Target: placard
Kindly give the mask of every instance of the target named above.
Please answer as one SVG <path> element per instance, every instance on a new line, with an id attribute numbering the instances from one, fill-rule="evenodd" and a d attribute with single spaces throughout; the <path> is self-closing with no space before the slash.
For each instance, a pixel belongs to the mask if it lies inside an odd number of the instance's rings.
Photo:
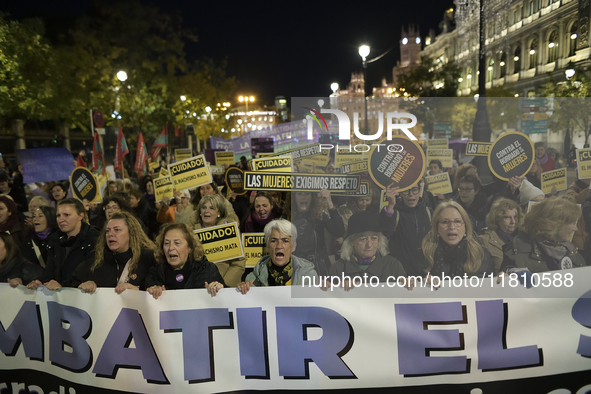
<path id="1" fill-rule="evenodd" d="M 379 211 L 381 212 L 383 209 L 384 208 L 388 206 L 389 202 L 387 198 L 387 189 L 386 191 L 385 189 L 381 191 L 380 198 L 380 207 Z"/>
<path id="2" fill-rule="evenodd" d="M 100 189 L 97 178 L 93 174 L 91 171 L 84 167 L 76 167 L 72 172 L 70 176 L 70 184 L 74 197 L 82 201 L 85 199 L 92 203 L 98 203 L 102 202 L 102 198 Z"/>
<path id="3" fill-rule="evenodd" d="M 330 192 L 333 194 L 344 197 L 360 197 L 367 196 L 371 193 L 369 193 L 370 188 L 369 183 L 368 181 L 361 181 L 358 189 L 354 191 L 348 192 Z"/>
<path id="4" fill-rule="evenodd" d="M 264 171 L 287 172 L 292 172 L 292 159 L 288 156 L 283 157 L 271 157 L 256 159 L 251 160 L 253 171 Z"/>
<path id="5" fill-rule="evenodd" d="M 192 157 L 192 149 L 190 148 L 178 148 L 174 150 L 175 158 L 176 161 L 182 161 L 188 159 Z"/>
<path id="6" fill-rule="evenodd" d="M 212 177 L 206 165 L 205 159 L 203 155 L 200 155 L 183 161 L 168 165 L 168 170 L 174 184 L 175 189 L 178 191 L 193 189 L 199 186 L 212 182 Z"/>
<path id="7" fill-rule="evenodd" d="M 555 170 L 541 173 L 541 189 L 544 194 L 552 193 L 552 188 L 556 186 L 556 191 L 566 190 L 567 186 L 567 173 L 566 168 L 563 168 Z"/>
<path id="8" fill-rule="evenodd" d="M 172 180 L 169 175 L 168 176 L 160 177 L 153 180 L 154 187 L 155 201 L 159 202 L 163 200 L 164 197 L 168 197 L 170 199 L 174 198 L 174 188 Z"/>
<path id="9" fill-rule="evenodd" d="M 440 160 L 442 164 L 442 167 L 449 168 L 453 166 L 453 149 L 435 149 L 427 148 L 427 163 L 429 163 L 433 160 Z"/>
<path id="10" fill-rule="evenodd" d="M 257 158 L 263 158 L 276 156 L 276 154 L 275 153 L 261 152 L 257 154 Z"/>
<path id="11" fill-rule="evenodd" d="M 578 175 L 579 179 L 584 179 L 591 178 L 591 148 L 587 148 L 583 149 L 577 149 L 577 159 Z"/>
<path id="12" fill-rule="evenodd" d="M 427 145 L 429 149 L 448 149 L 448 139 L 427 139 Z"/>
<path id="13" fill-rule="evenodd" d="M 496 140 L 491 148 L 488 158 L 489 168 L 494 175 L 502 180 L 508 181 L 511 177 L 515 176 L 522 177 L 528 173 L 534 162 L 535 157 L 533 144 L 529 138 L 524 134 L 520 132 L 508 132 L 503 134 Z"/>
<path id="14" fill-rule="evenodd" d="M 330 155 L 330 150 L 324 149 L 326 150 L 322 150 L 317 154 L 305 157 L 300 159 L 302 163 L 308 166 L 325 167 L 328 163 Z"/>
<path id="15" fill-rule="evenodd" d="M 373 144 L 370 155 L 369 164 L 369 169 L 370 175 L 376 184 L 380 186 L 384 189 L 391 185 L 399 187 L 399 191 L 403 191 L 411 187 L 421 179 L 425 170 L 425 155 L 418 143 L 402 136 L 393 136 L 392 140 L 382 139 L 377 144 Z"/>
<path id="16" fill-rule="evenodd" d="M 425 181 L 428 186 L 428 191 L 434 195 L 452 193 L 453 190 L 449 176 L 448 172 L 443 172 L 437 175 L 429 176 L 425 176 Z"/>
<path id="17" fill-rule="evenodd" d="M 209 165 L 209 168 L 212 175 L 214 174 L 217 175 L 221 175 L 225 173 L 225 169 L 224 166 L 218 165 Z"/>
<path id="18" fill-rule="evenodd" d="M 335 166 L 338 168 L 342 167 L 343 165 L 358 162 L 364 160 L 364 154 L 359 152 L 354 151 L 351 152 L 347 150 L 339 150 L 339 145 L 337 145 L 335 155 Z"/>
<path id="19" fill-rule="evenodd" d="M 167 176 L 169 175 L 168 171 L 164 168 L 161 168 L 159 174 L 160 177 Z"/>
<path id="20" fill-rule="evenodd" d="M 65 148 L 35 148 L 31 149 L 20 149 L 16 151 L 19 157 L 23 167 L 23 183 L 48 182 L 69 179 L 72 172 L 75 168 L 73 161 L 73 157 L 70 151 Z"/>
<path id="21" fill-rule="evenodd" d="M 232 191 L 233 192 L 239 195 L 243 195 L 247 192 L 244 188 L 244 172 L 240 168 L 234 167 L 230 167 L 225 173 L 225 182 Z"/>
<path id="22" fill-rule="evenodd" d="M 225 164 L 231 165 L 235 164 L 235 155 L 233 151 L 216 151 L 215 154 L 215 159 L 216 165 L 227 165 Z"/>
<path id="23" fill-rule="evenodd" d="M 354 162 L 342 165 L 340 168 L 340 173 L 343 174 L 354 174 L 367 172 L 369 169 L 369 161 L 367 160 L 361 160 L 363 161 Z"/>
<path id="24" fill-rule="evenodd" d="M 244 186 L 245 190 L 262 190 L 293 191 L 319 191 L 323 189 L 329 190 L 334 194 L 350 193 L 357 190 L 360 184 L 360 177 L 356 175 L 311 174 L 305 174 L 297 173 L 291 174 L 267 172 L 250 172 L 248 171 L 244 173 L 245 179 Z"/>
<path id="25" fill-rule="evenodd" d="M 264 233 L 242 233 L 242 243 L 244 251 L 244 256 L 246 259 L 245 267 L 254 267 L 261 258 L 269 254 L 266 245 L 265 240 Z"/>
<path id="26" fill-rule="evenodd" d="M 466 145 L 465 155 L 472 156 L 488 156 L 491 148 L 493 144 L 488 142 L 483 142 L 469 141 Z"/>
<path id="27" fill-rule="evenodd" d="M 193 231 L 198 235 L 204 250 L 205 255 L 209 261 L 214 263 L 243 257 L 244 253 L 241 242 L 236 222 Z"/>
<path id="28" fill-rule="evenodd" d="M 287 156 L 287 155 L 291 156 L 292 160 L 301 159 L 311 156 L 317 155 L 321 153 L 321 144 L 313 144 L 307 146 L 290 150 L 283 151 L 270 154 L 266 157 L 283 156 Z"/>

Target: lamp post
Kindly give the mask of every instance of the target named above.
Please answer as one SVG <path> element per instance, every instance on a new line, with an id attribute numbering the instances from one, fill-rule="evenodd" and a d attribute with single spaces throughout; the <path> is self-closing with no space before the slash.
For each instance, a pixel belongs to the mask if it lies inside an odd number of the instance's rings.
<path id="1" fill-rule="evenodd" d="M 239 100 L 241 103 L 244 102 L 246 106 L 246 114 L 248 117 L 248 105 L 249 101 L 252 102 L 256 101 L 254 96 L 239 96 Z"/>
<path id="2" fill-rule="evenodd" d="M 368 121 L 368 109 L 366 93 L 367 71 L 367 64 L 366 59 L 370 52 L 370 47 L 367 45 L 363 45 L 359 47 L 359 55 L 361 56 L 364 74 L 364 92 L 363 98 L 364 96 L 365 110 L 365 134 L 368 134 L 369 130 Z"/>

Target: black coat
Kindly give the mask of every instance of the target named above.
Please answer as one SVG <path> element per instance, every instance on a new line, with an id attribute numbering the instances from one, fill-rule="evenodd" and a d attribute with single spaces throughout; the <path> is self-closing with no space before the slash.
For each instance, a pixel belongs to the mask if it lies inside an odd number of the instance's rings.
<path id="1" fill-rule="evenodd" d="M 73 274 L 71 283 L 72 287 L 77 287 L 82 283 L 89 281 L 94 281 L 98 287 L 115 288 L 124 269 L 127 262 L 131 257 L 132 253 L 113 253 L 105 247 L 103 263 L 92 272 L 91 268 L 94 263 L 94 253 L 91 253 L 82 264 L 77 267 Z M 145 281 L 150 270 L 156 263 L 154 256 L 154 251 L 143 249 L 136 267 L 133 272 L 129 273 L 127 283 L 137 286 L 142 290 L 146 290 Z"/>
<path id="2" fill-rule="evenodd" d="M 23 240 L 20 246 L 21 253 L 25 259 L 35 264 L 44 266 L 47 262 L 48 253 L 47 250 L 48 242 L 51 234 L 44 240 L 38 238 L 36 233 L 33 231 Z M 36 253 L 34 248 L 34 244 L 36 244 L 43 260 L 43 265 L 39 260 Z"/>
<path id="3" fill-rule="evenodd" d="M 43 273 L 43 268 L 40 266 L 32 263 L 23 259 L 18 258 L 14 258 L 0 268 L 0 282 L 6 283 L 8 279 L 21 278 L 24 285 L 29 283 Z"/>
<path id="4" fill-rule="evenodd" d="M 60 283 L 63 287 L 69 287 L 71 284 L 72 275 L 79 264 L 86 260 L 88 255 L 92 254 L 100 232 L 95 228 L 85 223 L 82 223 L 81 231 L 75 238 L 67 242 L 68 238 L 66 234 L 60 231 L 53 233 L 48 238 L 48 256 L 44 273 L 39 279 L 43 283 L 47 282 L 53 279 Z M 68 243 L 72 246 L 65 246 Z"/>
<path id="5" fill-rule="evenodd" d="M 164 285 L 166 289 L 176 289 L 180 288 L 187 289 L 191 289 L 204 288 L 205 281 L 209 283 L 216 281 L 226 286 L 216 265 L 208 261 L 205 256 L 199 261 L 195 261 L 190 256 L 182 270 L 184 278 L 181 284 L 168 280 L 167 277 L 171 277 L 173 273 L 179 271 L 174 271 L 168 263 L 158 263 L 152 267 L 145 282 L 146 288 L 156 285 L 160 286 Z"/>

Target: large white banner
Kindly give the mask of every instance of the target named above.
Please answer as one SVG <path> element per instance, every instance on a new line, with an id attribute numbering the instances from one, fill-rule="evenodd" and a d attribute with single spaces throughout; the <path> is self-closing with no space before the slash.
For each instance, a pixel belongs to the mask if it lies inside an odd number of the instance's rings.
<path id="1" fill-rule="evenodd" d="M 36 291 L 0 284 L 0 393 L 70 394 L 120 392 L 147 393 L 190 393 L 285 389 L 293 390 L 390 388 L 392 392 L 415 393 L 420 389 L 426 392 L 491 393 L 548 393 L 559 388 L 575 394 L 591 391 L 591 272 L 591 267 L 553 273 L 549 286 L 528 289 L 507 280 L 502 287 L 486 277 L 484 283 L 468 282 L 451 289 L 449 282 L 434 292 L 429 288 L 406 289 L 379 285 L 375 288 L 325 291 L 310 289 L 305 297 L 299 297 L 289 288 L 254 288 L 245 296 L 232 289 L 223 289 L 213 298 L 204 290 L 166 291 L 158 301 L 145 292 L 127 290 L 120 296 L 111 289 L 100 289 L 94 294 L 86 294 L 77 289 L 64 289 L 54 292 L 41 288 Z"/>

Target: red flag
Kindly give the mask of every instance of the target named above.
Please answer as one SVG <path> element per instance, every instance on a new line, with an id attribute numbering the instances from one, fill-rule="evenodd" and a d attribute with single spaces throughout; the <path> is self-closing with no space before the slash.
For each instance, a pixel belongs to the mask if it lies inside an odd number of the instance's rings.
<path id="1" fill-rule="evenodd" d="M 151 156 L 152 160 L 156 160 L 158 157 L 160 153 L 162 147 L 168 147 L 168 128 L 166 125 L 154 143 L 151 148 Z"/>
<path id="2" fill-rule="evenodd" d="M 143 171 L 144 169 L 145 163 L 147 162 L 148 158 L 147 149 L 144 140 L 142 132 L 141 131 L 138 140 L 136 158 L 136 160 L 134 168 L 136 171 Z"/>
<path id="3" fill-rule="evenodd" d="M 93 171 L 100 170 L 101 173 L 104 174 L 106 164 L 105 162 L 98 132 L 95 131 L 94 135 L 93 148 L 92 166 L 91 170 Z"/>
<path id="4" fill-rule="evenodd" d="M 119 130 L 115 155 L 114 166 L 114 170 L 122 170 L 122 158 L 129 153 L 129 150 L 122 131 L 122 126 L 119 126 Z"/>
<path id="5" fill-rule="evenodd" d="M 175 137 L 179 137 L 180 135 L 180 130 L 178 126 L 176 126 L 175 125 L 174 130 Z"/>
<path id="6" fill-rule="evenodd" d="M 77 162 L 76 166 L 78 167 L 82 167 L 86 168 L 86 164 L 82 156 L 80 155 L 78 155 Z"/>

